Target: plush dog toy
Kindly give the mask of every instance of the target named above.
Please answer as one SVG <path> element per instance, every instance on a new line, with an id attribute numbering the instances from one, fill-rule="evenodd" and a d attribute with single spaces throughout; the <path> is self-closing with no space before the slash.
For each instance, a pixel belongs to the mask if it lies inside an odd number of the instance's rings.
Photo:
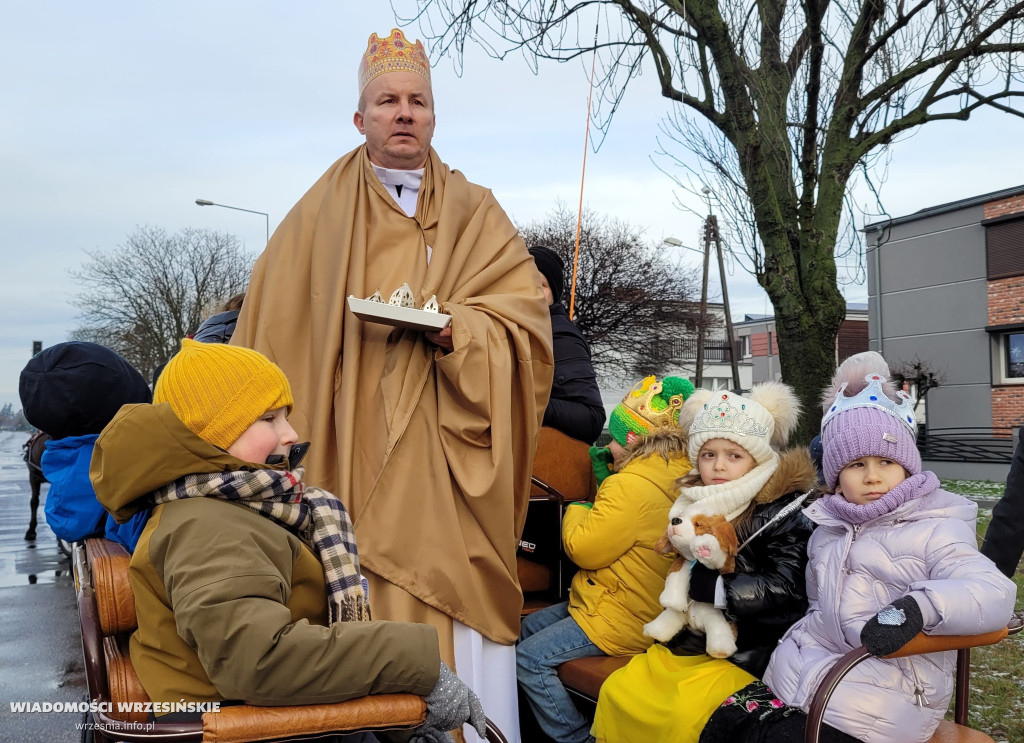
<path id="1" fill-rule="evenodd" d="M 690 600 L 689 596 L 690 568 L 693 561 L 699 561 L 707 567 L 727 574 L 734 571 L 738 541 L 731 523 L 722 516 L 687 512 L 696 508 L 694 503 L 677 513 L 675 506 L 670 514 L 670 524 L 666 534 L 656 545 L 660 551 L 669 552 L 673 549 L 679 554 L 666 579 L 665 587 L 659 599 L 664 611 L 644 627 L 644 634 L 662 642 L 667 642 L 686 626 L 705 634 L 707 654 L 717 658 L 727 658 L 736 652 L 736 626 L 727 620 L 723 612 L 712 604 Z"/>

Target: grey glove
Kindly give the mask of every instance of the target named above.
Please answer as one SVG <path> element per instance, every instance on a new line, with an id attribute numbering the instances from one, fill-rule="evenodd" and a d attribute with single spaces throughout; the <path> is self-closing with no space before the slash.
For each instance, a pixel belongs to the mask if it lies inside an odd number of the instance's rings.
<path id="1" fill-rule="evenodd" d="M 442 662 L 438 681 L 432 691 L 425 698 L 427 713 L 425 724 L 416 730 L 411 739 L 411 743 L 450 743 L 451 739 L 446 731 L 459 728 L 465 723 L 469 723 L 482 738 L 486 738 L 486 717 L 479 699 L 475 693 L 468 687 Z"/>

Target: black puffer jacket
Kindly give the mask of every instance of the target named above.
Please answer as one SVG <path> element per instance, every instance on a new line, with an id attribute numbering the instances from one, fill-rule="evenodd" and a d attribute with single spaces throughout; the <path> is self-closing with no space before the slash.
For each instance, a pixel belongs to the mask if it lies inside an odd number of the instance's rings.
<path id="1" fill-rule="evenodd" d="M 553 427 L 574 438 L 589 444 L 593 443 L 600 435 L 606 416 L 591 359 L 590 348 L 581 333 L 569 319 L 564 305 L 556 301 L 550 308 L 552 325 L 555 368 L 551 394 L 542 425 Z"/>
<path id="2" fill-rule="evenodd" d="M 787 629 L 805 614 L 807 607 L 805 572 L 807 561 L 807 544 L 814 524 L 798 508 L 761 533 L 737 554 L 735 573 L 723 576 L 727 597 L 727 617 L 737 625 L 737 651 L 729 660 L 758 678 L 762 676 L 772 652 Z M 797 449 L 786 453 L 777 471 L 757 496 L 754 510 L 749 521 L 735 523 L 738 540 L 741 544 L 795 499 L 807 492 L 815 483 L 816 473 L 806 449 Z M 705 635 L 685 629 L 665 645 L 676 655 L 699 655 L 705 652 Z"/>
<path id="3" fill-rule="evenodd" d="M 239 310 L 229 310 L 214 315 L 203 322 L 193 336 L 193 340 L 206 343 L 228 343 L 234 331 L 239 313 Z"/>

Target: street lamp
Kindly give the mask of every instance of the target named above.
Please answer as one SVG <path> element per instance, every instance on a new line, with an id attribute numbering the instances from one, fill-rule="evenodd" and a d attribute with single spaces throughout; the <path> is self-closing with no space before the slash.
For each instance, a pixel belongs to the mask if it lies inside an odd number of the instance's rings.
<path id="1" fill-rule="evenodd" d="M 692 251 L 698 253 L 703 254 L 703 250 L 691 247 L 683 244 L 682 241 L 674 237 L 669 236 L 662 239 L 662 245 L 666 245 L 670 247 L 679 248 Z"/>
<path id="2" fill-rule="evenodd" d="M 262 215 L 265 217 L 266 229 L 266 241 L 269 242 L 269 215 L 263 212 L 216 203 L 205 199 L 196 199 L 195 203 L 200 206 L 215 206 Z"/>

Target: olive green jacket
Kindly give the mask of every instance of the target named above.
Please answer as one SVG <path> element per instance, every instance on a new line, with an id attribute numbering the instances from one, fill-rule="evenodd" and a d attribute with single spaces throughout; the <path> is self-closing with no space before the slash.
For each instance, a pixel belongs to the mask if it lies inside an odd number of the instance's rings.
<path id="1" fill-rule="evenodd" d="M 139 626 L 131 639 L 131 660 L 143 686 L 153 702 L 238 700 L 260 705 L 330 703 L 370 694 L 401 692 L 428 695 L 438 680 L 440 660 L 436 631 L 427 625 L 381 621 L 327 624 L 326 590 L 321 564 L 308 546 L 293 533 L 244 505 L 212 498 L 191 498 L 156 506 L 131 559 L 130 574 Z M 97 439 L 90 474 L 100 503 L 121 522 L 146 505 L 146 494 L 184 475 L 261 467 L 237 459 L 199 439 L 178 420 L 168 405 L 125 405 Z"/>

